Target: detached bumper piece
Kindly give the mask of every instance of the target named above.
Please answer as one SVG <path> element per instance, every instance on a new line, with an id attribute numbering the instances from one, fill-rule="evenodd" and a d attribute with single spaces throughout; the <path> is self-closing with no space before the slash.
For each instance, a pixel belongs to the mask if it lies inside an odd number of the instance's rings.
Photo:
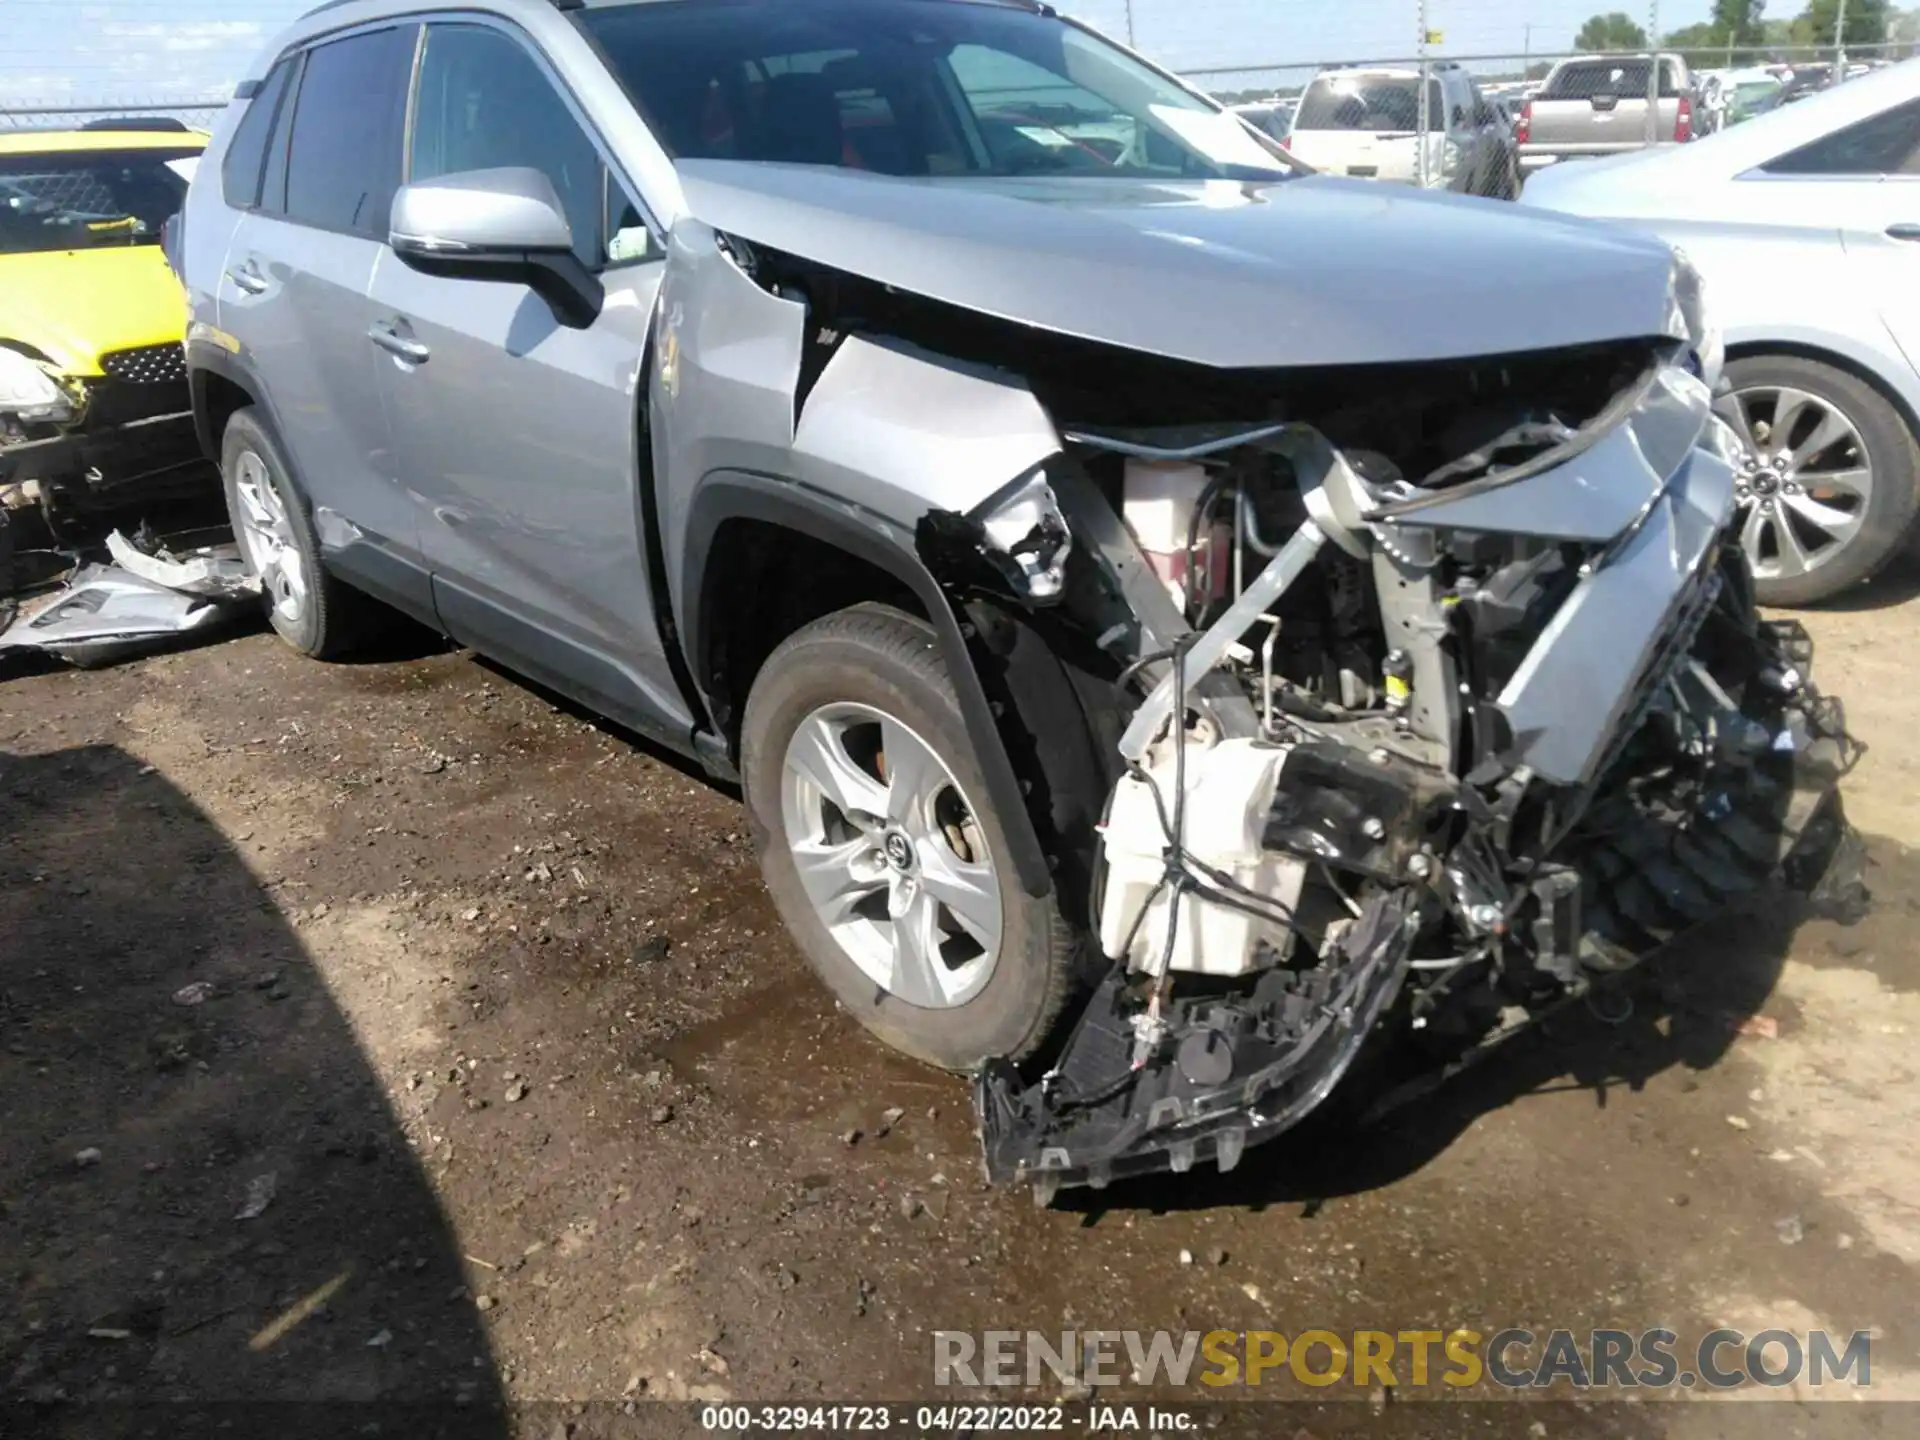
<path id="1" fill-rule="evenodd" d="M 1273 1138 L 1297 1123 L 1321 1103 L 1345 1075 L 1371 1031 L 1399 994 L 1420 915 L 1412 892 L 1398 891 L 1375 898 L 1322 962 L 1307 970 L 1271 969 L 1245 995 L 1199 995 L 1173 999 L 1166 1005 L 1164 1038 L 1142 1064 L 1134 1067 L 1135 1018 L 1144 1004 L 1118 965 L 1091 999 L 1055 1069 L 1029 1087 L 1006 1061 L 990 1061 L 976 1076 L 975 1101 L 988 1177 L 992 1182 L 1031 1181 L 1037 1202 L 1046 1205 L 1061 1186 L 1103 1187 L 1115 1179 L 1209 1163 L 1222 1172 L 1234 1169 L 1246 1147 Z"/>

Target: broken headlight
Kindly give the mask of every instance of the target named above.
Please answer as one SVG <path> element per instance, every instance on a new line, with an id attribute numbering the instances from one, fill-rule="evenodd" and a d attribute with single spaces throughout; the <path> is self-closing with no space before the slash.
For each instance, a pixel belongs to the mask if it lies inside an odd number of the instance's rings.
<path id="1" fill-rule="evenodd" d="M 1044 471 L 1037 471 L 979 517 L 987 544 L 1004 559 L 1003 565 L 1032 601 L 1057 600 L 1064 586 L 1066 560 L 1073 540 Z"/>
<path id="2" fill-rule="evenodd" d="M 12 415 L 23 421 L 59 422 L 71 419 L 74 412 L 71 398 L 42 366 L 24 354 L 0 344 L 0 414 Z"/>

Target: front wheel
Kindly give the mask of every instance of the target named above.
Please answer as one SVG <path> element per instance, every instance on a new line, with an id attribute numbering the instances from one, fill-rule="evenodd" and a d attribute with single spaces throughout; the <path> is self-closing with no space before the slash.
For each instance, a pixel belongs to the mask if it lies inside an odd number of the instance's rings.
<path id="1" fill-rule="evenodd" d="M 807 959 L 842 1004 L 887 1044 L 945 1069 L 968 1071 L 990 1057 L 1028 1058 L 1046 1041 L 1071 991 L 1073 939 L 1053 896 L 1029 896 L 1013 872 L 1005 823 L 988 802 L 984 781 L 930 625 L 891 608 L 869 603 L 831 614 L 794 634 L 775 650 L 755 679 L 743 719 L 742 766 L 745 793 L 771 897 Z"/>
<path id="2" fill-rule="evenodd" d="M 1760 355 L 1737 359 L 1726 366 L 1726 389 L 1714 409 L 1737 432 L 1743 453 L 1736 481 L 1740 536 L 1763 604 L 1794 606 L 1822 601 L 1873 576 L 1904 541 L 1920 501 L 1915 440 L 1899 411 L 1865 380 L 1832 366 L 1794 356 Z"/>

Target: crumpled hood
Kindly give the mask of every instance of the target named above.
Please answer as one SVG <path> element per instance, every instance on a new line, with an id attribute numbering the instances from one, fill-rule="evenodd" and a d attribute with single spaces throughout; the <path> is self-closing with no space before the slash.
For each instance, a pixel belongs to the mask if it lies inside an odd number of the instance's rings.
<path id="1" fill-rule="evenodd" d="M 185 296 L 157 244 L 0 256 L 0 341 L 13 341 L 34 348 L 71 376 L 99 376 L 99 357 L 121 350 L 182 340 L 186 324 Z"/>
<path id="2" fill-rule="evenodd" d="M 1070 335 L 1213 366 L 1236 368 L 1356 364 L 1470 357 L 1670 333 L 1672 254 L 1658 239 L 1511 205 L 1319 175 L 1274 182 L 896 178 L 831 168 L 728 161 L 686 161 L 677 166 L 691 215 L 715 229 L 933 299 Z"/>

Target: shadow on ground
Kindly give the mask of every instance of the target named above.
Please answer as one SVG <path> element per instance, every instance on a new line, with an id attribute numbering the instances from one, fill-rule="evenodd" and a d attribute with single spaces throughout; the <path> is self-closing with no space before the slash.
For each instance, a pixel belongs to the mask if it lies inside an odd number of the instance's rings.
<path id="1" fill-rule="evenodd" d="M 96 1404 L 153 1419 L 157 1402 L 418 1402 L 464 1435 L 504 1434 L 496 1370 L 453 1234 L 356 1038 L 267 891 L 226 837 L 178 791 L 117 748 L 96 745 L 34 758 L 0 755 L 0 1158 L 0 1401 Z M 275 1409 L 297 1431 L 307 1403 Z"/>

